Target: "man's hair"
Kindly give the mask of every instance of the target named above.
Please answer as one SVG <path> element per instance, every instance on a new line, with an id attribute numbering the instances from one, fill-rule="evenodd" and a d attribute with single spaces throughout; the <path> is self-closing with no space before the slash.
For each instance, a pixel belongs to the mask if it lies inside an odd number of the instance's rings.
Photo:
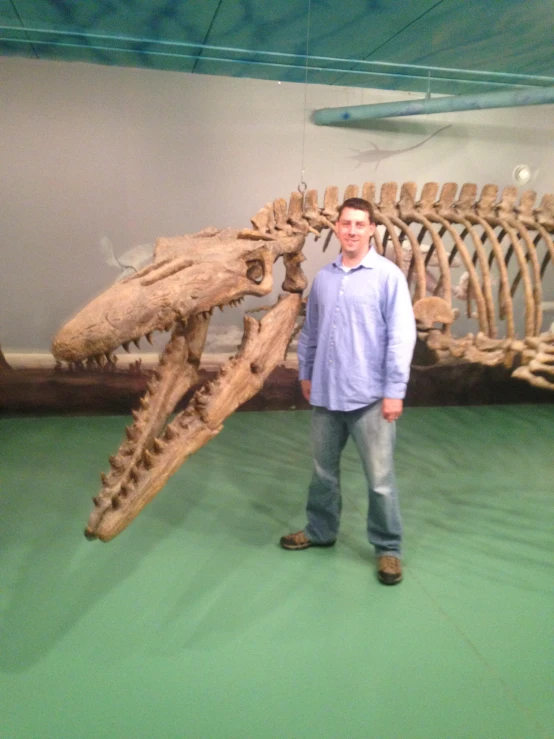
<path id="1" fill-rule="evenodd" d="M 354 197 L 346 199 L 338 209 L 338 216 L 337 220 L 340 219 L 342 212 L 345 208 L 350 208 L 367 212 L 369 216 L 370 223 L 374 223 L 374 213 L 372 204 L 368 201 L 361 198 Z"/>

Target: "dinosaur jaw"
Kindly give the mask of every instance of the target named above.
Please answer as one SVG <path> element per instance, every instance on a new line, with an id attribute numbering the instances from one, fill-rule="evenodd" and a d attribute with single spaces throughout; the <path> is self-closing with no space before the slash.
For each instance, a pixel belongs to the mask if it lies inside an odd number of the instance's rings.
<path id="1" fill-rule="evenodd" d="M 268 294 L 273 289 L 273 263 L 285 248 L 277 242 L 254 241 L 236 238 L 236 232 L 218 232 L 214 234 L 158 240 L 155 261 L 134 275 L 116 283 L 92 301 L 61 329 L 54 338 L 52 352 L 57 360 L 72 363 L 100 363 L 113 361 L 113 353 L 122 345 L 126 350 L 131 342 L 138 343 L 143 336 L 150 340 L 153 331 L 170 331 L 179 323 L 185 323 L 192 317 L 210 313 L 214 308 L 237 304 L 247 295 L 260 296 Z"/>
<path id="2" fill-rule="evenodd" d="M 166 426 L 166 420 L 180 398 L 197 379 L 197 369 L 202 346 L 207 330 L 208 318 L 197 317 L 186 325 L 182 324 L 175 329 L 145 396 L 141 399 L 141 409 L 134 412 L 134 423 L 126 429 L 126 437 L 115 456 L 110 458 L 111 471 L 102 477 L 102 489 L 94 499 L 94 506 L 85 531 L 87 538 L 109 541 L 122 531 L 154 497 L 183 462 L 221 430 L 225 419 L 239 406 L 259 391 L 268 375 L 284 356 L 301 307 L 301 295 L 291 294 L 279 301 L 260 322 L 250 317 L 244 319 L 245 329 L 242 343 L 236 355 L 224 364 L 216 379 L 197 391 L 186 409 L 180 413 Z"/>
<path id="3" fill-rule="evenodd" d="M 138 275 L 116 284 L 94 300 L 60 330 L 53 341 L 52 352 L 56 360 L 72 363 L 93 363 L 114 362 L 113 354 L 122 346 L 127 352 L 132 341 L 137 347 L 144 336 L 150 344 L 152 335 L 156 331 L 169 332 L 192 318 L 209 317 L 215 307 L 223 308 L 241 303 L 246 295 L 262 296 L 270 292 L 273 285 L 271 269 L 266 269 L 265 261 L 261 259 L 248 269 L 264 275 L 259 282 L 230 270 L 224 278 L 215 282 L 205 270 L 191 268 L 185 284 L 166 281 L 153 285 L 151 290 L 146 291 L 144 282 L 137 279 Z"/>
<path id="4" fill-rule="evenodd" d="M 138 345 L 144 335 L 149 341 L 153 330 L 171 331 L 171 337 L 150 382 L 117 453 L 110 458 L 110 471 L 102 476 L 102 488 L 94 500 L 95 505 L 85 532 L 87 537 L 108 541 L 125 528 L 155 495 L 184 460 L 219 432 L 226 417 L 260 389 L 265 379 L 285 353 L 295 325 L 306 280 L 301 270 L 303 235 L 279 234 L 277 239 L 270 235 L 229 230 L 207 229 L 197 235 L 158 239 L 153 263 L 127 279 L 118 282 L 94 300 L 60 330 L 54 340 L 52 350 L 57 361 L 90 365 L 114 362 L 113 352 L 121 346 L 126 349 L 131 341 Z M 294 292 L 271 309 L 260 323 L 252 318 L 245 318 L 245 333 L 237 355 L 224 365 L 216 381 L 195 394 L 188 408 L 167 425 L 167 419 L 183 396 L 198 380 L 198 370 L 213 308 L 239 303 L 246 295 L 263 296 L 273 289 L 273 263 L 282 255 L 287 270 L 283 288 Z"/>
<path id="5" fill-rule="evenodd" d="M 97 525 L 108 511 L 122 508 L 124 516 L 126 507 L 132 508 L 132 498 L 127 499 L 138 479 L 141 470 L 158 450 L 168 418 L 181 398 L 198 380 L 198 369 L 209 325 L 209 315 L 201 314 L 192 318 L 186 323 L 179 322 L 173 330 L 172 335 L 148 384 L 147 391 L 141 399 L 139 408 L 133 411 L 133 423 L 125 428 L 125 437 L 115 455 L 110 457 L 110 472 L 101 475 L 102 489 L 94 500 L 95 508 L 85 532 L 87 538 L 93 539 L 99 536 L 96 531 Z"/>

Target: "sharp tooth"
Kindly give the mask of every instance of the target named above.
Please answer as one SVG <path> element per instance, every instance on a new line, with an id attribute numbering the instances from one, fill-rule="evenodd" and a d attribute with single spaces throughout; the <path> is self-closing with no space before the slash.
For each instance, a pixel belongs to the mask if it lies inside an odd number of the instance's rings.
<path id="1" fill-rule="evenodd" d="M 138 421 L 140 417 L 140 412 L 137 410 L 133 410 L 132 413 L 133 419 L 136 421 Z"/>
<path id="2" fill-rule="evenodd" d="M 166 428 L 164 437 L 169 441 L 170 441 L 175 438 L 178 434 L 178 433 L 175 428 L 170 425 L 169 424 Z"/>
<path id="3" fill-rule="evenodd" d="M 130 347 L 129 349 L 130 342 L 128 341 L 122 343 L 122 346 L 126 352 L 130 352 Z"/>
<path id="4" fill-rule="evenodd" d="M 147 411 L 150 406 L 150 403 L 148 399 L 147 398 L 143 396 L 140 400 L 140 403 L 143 409 Z"/>
<path id="5" fill-rule="evenodd" d="M 222 305 L 218 305 L 218 309 L 219 307 L 220 311 L 224 312 L 222 311 L 224 310 Z"/>
<path id="6" fill-rule="evenodd" d="M 137 430 L 130 426 L 127 426 L 125 429 L 126 436 L 129 441 L 133 441 L 136 440 L 137 434 Z"/>
<path id="7" fill-rule="evenodd" d="M 155 460 L 154 456 L 147 450 L 144 450 L 142 457 L 143 462 L 146 469 L 150 469 L 154 464 Z"/>
<path id="8" fill-rule="evenodd" d="M 152 337 L 152 332 L 150 332 L 145 335 L 146 339 L 151 346 L 153 344 Z"/>
<path id="9" fill-rule="evenodd" d="M 159 438 L 155 438 L 153 444 L 153 448 L 155 452 L 155 453 L 159 454 L 160 453 L 164 450 L 165 446 L 165 445 Z"/>
<path id="10" fill-rule="evenodd" d="M 105 473 L 102 472 L 101 475 L 101 480 L 102 486 L 106 486 L 108 482 L 108 479 Z"/>
<path id="11" fill-rule="evenodd" d="M 133 342 L 138 349 L 140 349 L 140 337 L 133 339 Z"/>
<path id="12" fill-rule="evenodd" d="M 118 456 L 113 456 L 113 455 L 109 457 L 109 462 L 111 467 L 116 470 L 120 470 L 123 468 L 124 464 L 120 457 Z"/>
<path id="13" fill-rule="evenodd" d="M 92 498 L 93 504 L 94 502 L 95 507 L 99 507 L 101 504 L 101 498 L 97 496 L 96 496 Z"/>

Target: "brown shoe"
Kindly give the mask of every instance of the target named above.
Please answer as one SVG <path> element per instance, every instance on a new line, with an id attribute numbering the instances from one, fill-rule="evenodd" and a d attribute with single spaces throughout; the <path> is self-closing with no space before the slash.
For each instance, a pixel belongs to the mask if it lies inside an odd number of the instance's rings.
<path id="1" fill-rule="evenodd" d="M 378 572 L 378 578 L 382 584 L 393 585 L 399 583 L 402 579 L 402 567 L 400 559 L 398 557 L 390 555 L 384 555 L 379 557 Z"/>
<path id="2" fill-rule="evenodd" d="M 306 537 L 304 531 L 300 531 L 281 537 L 280 542 L 281 547 L 287 550 L 301 550 L 313 547 L 330 547 L 334 545 L 335 541 L 324 543 L 313 542 Z"/>

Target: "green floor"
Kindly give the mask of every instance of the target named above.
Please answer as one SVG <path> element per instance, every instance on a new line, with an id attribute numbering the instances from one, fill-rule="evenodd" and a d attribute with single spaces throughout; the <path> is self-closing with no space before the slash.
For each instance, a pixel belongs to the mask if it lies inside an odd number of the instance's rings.
<path id="1" fill-rule="evenodd" d="M 302 526 L 306 486 L 310 475 L 308 412 L 234 414 L 219 437 L 188 461 L 128 530 L 109 544 L 87 542 L 82 535 L 100 472 L 120 441 L 125 418 L 1 419 L 0 700 L 1 739 L 159 739 L 352 739 L 530 739 L 554 735 L 553 667 L 552 512 L 554 497 L 554 407 L 550 406 L 408 409 L 399 425 L 397 464 L 406 530 L 405 580 L 399 587 L 387 588 L 376 582 L 371 552 L 364 536 L 365 492 L 355 449 L 346 447 L 343 469 L 345 500 L 341 538 L 335 549 L 288 553 L 276 546 L 279 535 Z"/>

